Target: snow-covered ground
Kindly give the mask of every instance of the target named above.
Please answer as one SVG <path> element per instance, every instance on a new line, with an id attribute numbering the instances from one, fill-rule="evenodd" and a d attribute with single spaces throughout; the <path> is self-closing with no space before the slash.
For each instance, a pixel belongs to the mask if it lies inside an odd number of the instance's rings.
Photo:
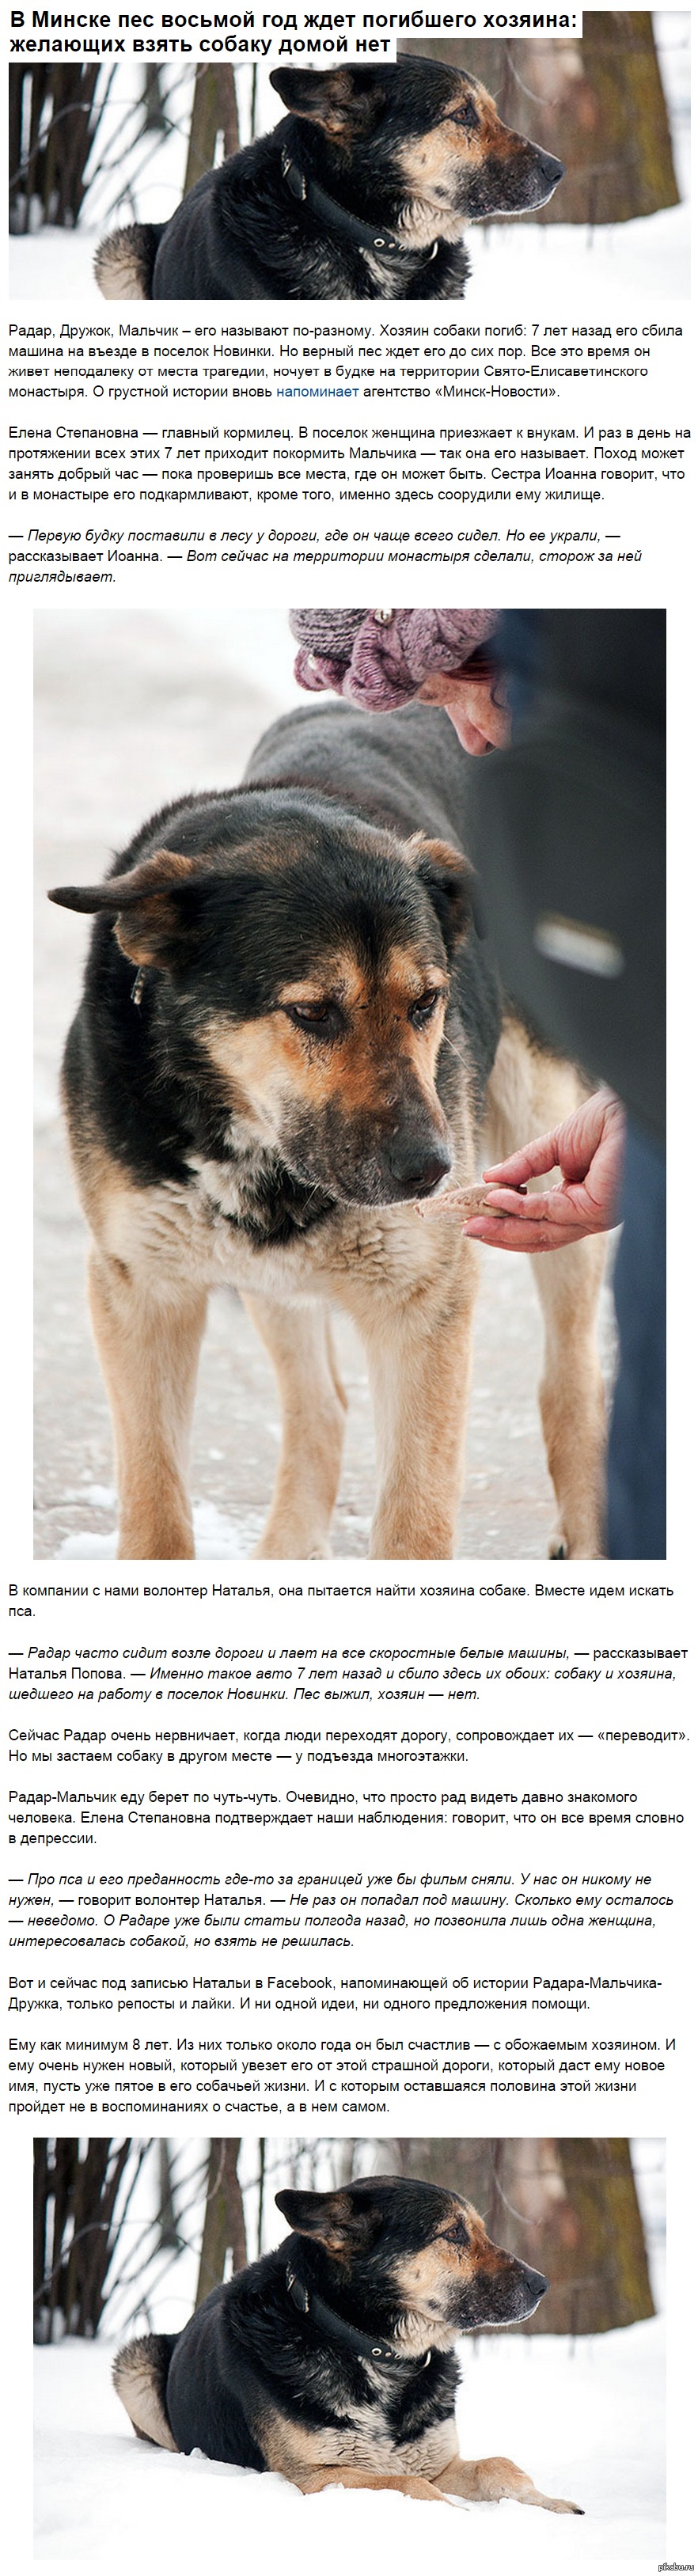
<path id="1" fill-rule="evenodd" d="M 263 2576 L 279 2567 L 313 2576 L 332 2551 L 348 2566 L 355 2550 L 408 2570 L 435 2544 L 434 2527 L 419 2524 L 423 2506 L 399 2496 L 332 2489 L 306 2499 L 281 2479 L 155 2451 L 136 2441 L 110 2388 L 111 2346 L 70 2341 L 36 2351 L 35 2554 L 40 2559 L 77 2559 L 139 2570 L 156 2563 L 243 2564 L 246 2557 Z M 628 2329 L 576 2342 L 573 2351 L 559 2338 L 490 2337 L 463 2351 L 463 2385 L 459 2400 L 459 2440 L 464 2457 L 504 2453 L 534 2474 L 544 2489 L 583 2504 L 584 2520 L 527 2511 L 516 2505 L 453 2507 L 471 2518 L 459 2544 L 454 2528 L 444 2524 L 436 2545 L 450 2556 L 460 2545 L 486 2552 L 488 2570 L 511 2565 L 543 2571 L 632 2559 L 655 2560 L 664 2554 L 664 2334 L 660 2318 Z"/>

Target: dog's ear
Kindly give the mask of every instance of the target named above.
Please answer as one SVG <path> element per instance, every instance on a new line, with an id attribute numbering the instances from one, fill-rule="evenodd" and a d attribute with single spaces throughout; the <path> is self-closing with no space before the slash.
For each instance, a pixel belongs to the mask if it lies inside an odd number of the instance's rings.
<path id="1" fill-rule="evenodd" d="M 290 112 L 318 123 L 329 133 L 340 134 L 348 127 L 355 129 L 370 126 L 383 102 L 377 72 L 366 67 L 344 65 L 325 71 L 311 71 L 298 67 L 277 67 L 270 74 L 270 82 Z"/>
<path id="2" fill-rule="evenodd" d="M 153 965 L 165 969 L 177 966 L 190 942 L 204 876 L 200 859 L 161 849 L 123 876 L 86 887 L 65 887 L 52 890 L 48 899 L 60 905 L 80 912 L 110 914 L 115 920 L 116 938 L 125 955 L 139 966 Z"/>
<path id="3" fill-rule="evenodd" d="M 375 2215 L 369 2202 L 356 2200 L 349 2189 L 323 2193 L 283 2190 L 276 2194 L 276 2205 L 293 2229 L 322 2243 L 326 2251 L 341 2260 L 367 2243 L 375 2227 Z"/>
<path id="4" fill-rule="evenodd" d="M 445 842 L 429 839 L 418 833 L 407 843 L 405 854 L 413 866 L 431 901 L 436 913 L 448 958 L 472 925 L 474 914 L 475 873 L 469 860 Z"/>

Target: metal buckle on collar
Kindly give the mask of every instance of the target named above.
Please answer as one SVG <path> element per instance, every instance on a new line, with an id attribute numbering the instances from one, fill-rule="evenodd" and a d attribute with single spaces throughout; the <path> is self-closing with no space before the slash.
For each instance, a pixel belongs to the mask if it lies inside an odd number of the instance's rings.
<path id="1" fill-rule="evenodd" d="M 375 236 L 371 248 L 366 248 L 365 253 L 367 257 L 371 257 L 371 249 L 375 252 L 385 251 L 397 254 L 404 252 L 410 246 L 398 235 L 390 233 Z M 437 256 L 440 244 L 438 240 L 434 243 L 429 255 L 429 262 Z"/>
<path id="2" fill-rule="evenodd" d="M 390 233 L 384 234 L 375 234 L 371 243 L 361 245 L 364 251 L 364 255 L 369 258 L 375 253 L 385 252 L 398 254 L 406 247 L 397 235 Z"/>
<path id="3" fill-rule="evenodd" d="M 289 2264 L 286 2268 L 286 2286 L 294 2304 L 301 2313 L 307 2314 L 309 2307 L 309 2293 L 305 2284 L 300 2282 Z"/>
<path id="4" fill-rule="evenodd" d="M 281 162 L 282 175 L 292 195 L 300 202 L 304 201 L 307 195 L 307 181 L 303 173 L 292 160 L 286 146 L 282 147 Z"/>

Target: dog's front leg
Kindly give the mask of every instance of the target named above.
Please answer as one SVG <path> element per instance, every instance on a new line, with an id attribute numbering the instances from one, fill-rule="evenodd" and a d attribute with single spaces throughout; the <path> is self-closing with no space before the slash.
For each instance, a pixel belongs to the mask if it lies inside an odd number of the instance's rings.
<path id="1" fill-rule="evenodd" d="M 377 1558 L 436 1559 L 451 1557 L 464 1470 L 466 1416 L 471 1372 L 471 1323 L 477 1283 L 477 1262 L 469 1257 L 472 1247 L 458 1244 L 442 1255 L 432 1280 L 424 1280 L 400 1303 L 390 1289 L 357 1318 L 367 1349 L 376 1423 L 379 1490 L 369 1552 Z"/>
<path id="2" fill-rule="evenodd" d="M 271 1508 L 256 1556 L 282 1559 L 324 1557 L 328 1552 L 329 1529 L 336 1498 L 342 1455 L 346 1399 L 335 1362 L 330 1321 L 323 1301 L 310 1306 L 287 1307 L 257 1294 L 242 1299 L 273 1361 L 281 1403 L 282 1443 Z"/>
<path id="3" fill-rule="evenodd" d="M 394 2476 L 366 2472 L 348 2467 L 337 2466 L 308 2471 L 302 2470 L 286 2472 L 292 2482 L 306 2495 L 320 2492 L 329 2485 L 371 2489 L 375 2491 L 391 2490 L 415 2499 L 443 2503 L 452 2500 L 438 2491 L 437 2486 L 424 2477 L 417 2474 Z"/>
<path id="4" fill-rule="evenodd" d="M 558 1506 L 558 1526 L 548 1550 L 550 1555 L 594 1559 L 603 1555 L 606 1432 L 604 1390 L 596 1338 L 598 1296 L 605 1259 L 604 1238 L 589 1238 L 558 1252 L 534 1256 L 532 1264 L 545 1325 L 545 1357 L 539 1397 L 548 1464 Z"/>
<path id="5" fill-rule="evenodd" d="M 436 2477 L 435 2484 L 449 2495 L 476 2502 L 497 2502 L 508 2500 L 562 2514 L 581 2514 L 583 2509 L 566 2500 L 548 2497 L 536 2489 L 531 2479 L 510 2460 L 496 2457 L 479 2461 L 465 2461 L 457 2457 Z"/>
<path id="6" fill-rule="evenodd" d="M 206 1313 L 206 1295 L 184 1291 L 157 1299 L 148 1283 L 140 1284 L 136 1268 L 95 1249 L 89 1261 L 89 1297 L 93 1330 L 111 1407 L 120 1505 L 119 1558 L 142 1559 L 189 1559 L 195 1554 L 187 1477 L 188 1451 L 199 1353 Z"/>

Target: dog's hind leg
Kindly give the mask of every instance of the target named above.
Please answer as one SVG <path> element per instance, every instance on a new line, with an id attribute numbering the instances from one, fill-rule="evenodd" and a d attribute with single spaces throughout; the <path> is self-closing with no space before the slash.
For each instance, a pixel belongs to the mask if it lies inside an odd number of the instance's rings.
<path id="1" fill-rule="evenodd" d="M 243 1301 L 273 1361 L 279 1390 L 282 1420 L 282 1443 L 270 1513 L 255 1555 L 274 1558 L 311 1558 L 326 1556 L 341 1467 L 346 1400 L 335 1360 L 329 1316 L 325 1304 L 290 1308 L 265 1297 L 245 1295 Z"/>
<path id="2" fill-rule="evenodd" d="M 140 2439 L 171 2451 L 177 2450 L 166 2413 L 165 2392 L 170 2358 L 176 2336 L 147 2334 L 122 2349 L 115 2359 L 112 2375 L 114 2387 Z"/>
<path id="3" fill-rule="evenodd" d="M 129 1559 L 189 1559 L 195 1554 L 187 1477 L 188 1452 L 199 1353 L 206 1312 L 206 1295 L 180 1285 L 176 1294 L 157 1296 L 148 1280 L 140 1287 L 136 1269 L 95 1248 L 89 1262 L 89 1301 L 94 1334 L 111 1408 L 120 1503 L 119 1557 Z"/>
<path id="4" fill-rule="evenodd" d="M 99 245 L 94 262 L 94 273 L 98 287 L 106 300 L 150 300 L 155 258 L 166 225 L 136 224 L 119 230 Z"/>

